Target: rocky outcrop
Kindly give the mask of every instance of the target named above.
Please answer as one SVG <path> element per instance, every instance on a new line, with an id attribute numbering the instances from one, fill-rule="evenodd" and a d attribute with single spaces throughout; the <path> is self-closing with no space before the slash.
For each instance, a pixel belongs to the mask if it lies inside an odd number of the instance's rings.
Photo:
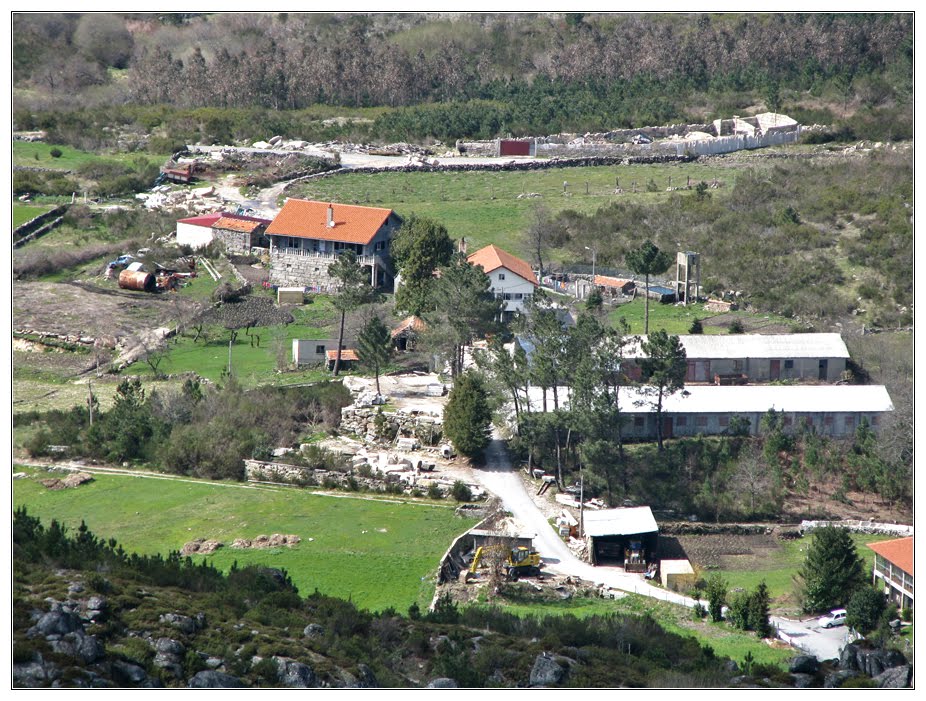
<path id="1" fill-rule="evenodd" d="M 874 680 L 877 684 L 879 688 L 905 688 L 911 685 L 912 677 L 912 667 L 907 664 L 889 669 L 875 677 Z"/>
<path id="2" fill-rule="evenodd" d="M 431 689 L 436 689 L 459 688 L 457 683 L 453 678 L 440 677 L 432 680 L 427 684 L 426 688 Z"/>
<path id="3" fill-rule="evenodd" d="M 289 658 L 275 656 L 271 659 L 276 663 L 278 671 L 278 681 L 282 686 L 290 688 L 309 688 L 317 686 L 317 678 L 312 668 L 305 664 Z"/>
<path id="4" fill-rule="evenodd" d="M 861 672 L 871 677 L 877 677 L 887 670 L 904 665 L 908 662 L 903 654 L 896 650 L 888 650 L 869 648 L 856 643 L 849 643 L 843 650 L 840 656 L 839 664 L 842 669 Z"/>
<path id="5" fill-rule="evenodd" d="M 238 678 L 228 674 L 216 671 L 209 670 L 199 672 L 190 679 L 188 684 L 189 688 L 204 688 L 208 689 L 235 688 L 245 688 L 244 683 Z"/>
<path id="6" fill-rule="evenodd" d="M 798 655 L 791 660 L 789 664 L 789 671 L 793 674 L 814 674 L 820 669 L 820 664 L 816 657 L 811 655 Z"/>
<path id="7" fill-rule="evenodd" d="M 186 649 L 184 645 L 178 641 L 170 638 L 159 638 L 151 644 L 156 653 L 152 664 L 156 667 L 163 670 L 168 674 L 178 679 L 183 677 L 183 662 Z"/>
<path id="8" fill-rule="evenodd" d="M 383 435 L 390 437 L 398 435 L 416 438 L 424 445 L 436 445 L 441 441 L 443 433 L 442 417 L 420 413 L 409 413 L 401 412 L 382 412 L 382 425 L 380 430 Z M 342 432 L 374 440 L 377 434 L 377 416 L 380 408 L 373 406 L 359 406 L 353 405 L 341 409 L 341 422 L 339 427 Z"/>
<path id="9" fill-rule="evenodd" d="M 536 659 L 530 674 L 529 682 L 530 686 L 549 686 L 561 683 L 567 674 L 567 669 L 557 662 L 556 658 L 552 655 L 548 653 L 541 653 Z"/>

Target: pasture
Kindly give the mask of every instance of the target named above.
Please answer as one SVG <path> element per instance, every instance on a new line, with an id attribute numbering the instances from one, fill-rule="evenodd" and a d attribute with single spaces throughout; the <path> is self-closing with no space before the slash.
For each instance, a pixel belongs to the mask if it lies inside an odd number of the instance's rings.
<path id="1" fill-rule="evenodd" d="M 337 493 L 325 496 L 298 489 L 136 474 L 97 474 L 93 481 L 74 489 L 48 490 L 38 481 L 55 475 L 41 470 L 16 466 L 15 471 L 27 472 L 30 477 L 13 482 L 13 508 L 23 505 L 46 524 L 54 518 L 73 530 L 83 521 L 99 538 L 116 538 L 127 552 L 168 554 L 196 538 L 216 539 L 225 544 L 214 555 L 194 556 L 194 561 L 205 559 L 226 572 L 235 561 L 240 566 L 255 564 L 287 570 L 303 597 L 315 591 L 352 601 L 361 607 L 377 611 L 392 606 L 402 612 L 415 601 L 424 608 L 430 603 L 438 561 L 454 538 L 476 522 L 454 514 L 456 504 Z M 293 547 L 242 550 L 229 547 L 236 538 L 253 538 L 276 533 L 298 535 L 302 541 Z"/>

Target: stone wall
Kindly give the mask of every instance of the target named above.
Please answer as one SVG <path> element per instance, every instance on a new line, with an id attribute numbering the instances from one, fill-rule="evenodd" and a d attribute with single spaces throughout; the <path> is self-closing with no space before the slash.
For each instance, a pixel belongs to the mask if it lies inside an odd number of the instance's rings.
<path id="1" fill-rule="evenodd" d="M 309 292 L 330 292 L 336 285 L 336 280 L 329 275 L 328 268 L 335 260 L 323 257 L 291 255 L 280 253 L 278 248 L 272 248 L 270 254 L 270 283 L 279 286 L 290 286 L 307 287 Z"/>
<path id="2" fill-rule="evenodd" d="M 246 232 L 235 231 L 223 229 L 213 228 L 213 235 L 215 239 L 223 243 L 228 253 L 246 255 L 250 254 L 251 242 L 251 234 Z"/>
<path id="3" fill-rule="evenodd" d="M 383 411 L 383 415 L 385 422 L 383 428 L 384 436 L 391 439 L 398 435 L 404 437 L 415 437 L 424 445 L 436 446 L 442 439 L 442 417 L 429 414 L 396 412 Z M 349 406 L 341 410 L 340 432 L 352 434 L 363 438 L 375 439 L 377 407 L 365 407 Z"/>

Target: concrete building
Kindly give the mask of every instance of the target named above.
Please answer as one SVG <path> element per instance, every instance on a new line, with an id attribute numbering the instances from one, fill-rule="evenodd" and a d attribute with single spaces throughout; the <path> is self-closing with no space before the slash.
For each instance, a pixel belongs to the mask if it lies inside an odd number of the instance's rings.
<path id="1" fill-rule="evenodd" d="M 213 213 L 181 219 L 177 221 L 176 234 L 177 245 L 187 245 L 194 249 L 205 247 L 213 240 L 213 233 L 212 226 L 223 217 L 223 213 Z"/>
<path id="2" fill-rule="evenodd" d="M 356 254 L 358 262 L 369 270 L 371 286 L 393 290 L 393 270 L 389 254 L 391 242 L 403 221 L 391 209 L 377 208 L 312 201 L 291 198 L 287 200 L 282 209 L 267 228 L 266 233 L 270 241 L 270 283 L 283 286 L 304 286 L 314 291 L 327 291 L 335 284 L 328 273 L 328 268 L 343 251 L 351 250 Z"/>
<path id="3" fill-rule="evenodd" d="M 332 350 L 336 350 L 338 346 L 337 338 L 332 339 L 293 339 L 292 344 L 292 361 L 295 366 L 314 365 L 318 365 L 325 364 L 327 360 L 327 353 Z M 344 352 L 342 349 L 342 361 L 344 358 Z"/>
<path id="4" fill-rule="evenodd" d="M 715 382 L 717 376 L 743 375 L 750 382 L 765 382 L 781 380 L 791 380 L 832 382 L 842 379 L 849 353 L 840 335 L 835 333 L 808 333 L 767 335 L 757 334 L 710 335 L 680 335 L 679 339 L 686 352 L 688 367 L 686 383 Z M 647 337 L 639 336 L 639 342 L 629 345 L 624 354 L 628 361 L 628 377 L 639 378 L 639 369 L 633 367 L 643 358 L 642 343 Z"/>
<path id="5" fill-rule="evenodd" d="M 869 543 L 868 547 L 875 552 L 875 558 L 873 570 L 873 579 L 876 586 L 883 586 L 885 594 L 889 600 L 895 603 L 901 608 L 914 609 L 914 576 L 913 537 L 897 539 Z"/>
<path id="6" fill-rule="evenodd" d="M 737 387 L 706 385 L 691 385 L 663 400 L 662 428 L 663 438 L 703 435 L 719 435 L 729 433 L 735 417 L 747 421 L 749 434 L 758 435 L 762 418 L 771 408 L 782 415 L 784 431 L 790 433 L 807 426 L 818 434 L 833 437 L 849 437 L 864 419 L 876 432 L 884 417 L 894 409 L 886 387 L 871 385 L 768 385 Z M 657 418 L 652 396 L 647 394 L 645 387 L 621 387 L 618 396 L 619 406 L 625 422 L 622 429 L 624 438 L 630 440 L 654 440 L 657 435 Z M 533 411 L 543 411 L 542 390 L 533 386 L 529 391 L 530 406 Z M 568 404 L 569 388 L 560 387 L 558 392 L 560 407 Z"/>
<path id="7" fill-rule="evenodd" d="M 467 260 L 472 264 L 481 266 L 491 280 L 491 290 L 497 298 L 504 300 L 505 304 L 503 309 L 504 321 L 508 321 L 516 315 L 524 312 L 526 302 L 532 297 L 538 284 L 533 271 L 528 263 L 493 244 L 485 247 L 468 256 Z"/>

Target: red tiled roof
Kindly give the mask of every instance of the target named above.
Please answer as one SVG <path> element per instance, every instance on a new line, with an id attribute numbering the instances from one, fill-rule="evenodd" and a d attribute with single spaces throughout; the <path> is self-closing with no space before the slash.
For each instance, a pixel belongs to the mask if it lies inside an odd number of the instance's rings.
<path id="1" fill-rule="evenodd" d="M 412 315 L 408 317 L 392 330 L 391 335 L 394 338 L 409 329 L 416 332 L 423 332 L 426 328 L 425 322 L 417 316 Z"/>
<path id="2" fill-rule="evenodd" d="M 224 216 L 222 213 L 213 213 L 211 214 L 200 215 L 179 220 L 178 223 L 188 224 L 210 228 L 220 219 Z"/>
<path id="3" fill-rule="evenodd" d="M 391 209 L 377 208 L 295 199 L 287 200 L 280 212 L 267 229 L 267 235 L 280 235 L 304 238 L 362 244 L 368 244 L 384 224 L 392 213 Z M 334 227 L 327 227 L 329 205 L 333 212 Z"/>
<path id="4" fill-rule="evenodd" d="M 355 349 L 341 349 L 341 361 L 359 361 L 359 358 Z M 326 350 L 326 356 L 328 361 L 335 361 L 337 357 L 337 350 Z"/>
<path id="5" fill-rule="evenodd" d="M 267 220 L 262 220 L 251 218 L 245 219 L 237 217 L 228 216 L 224 216 L 213 224 L 213 228 L 223 229 L 247 233 L 251 233 L 264 224 Z"/>
<path id="6" fill-rule="evenodd" d="M 492 244 L 481 249 L 470 255 L 467 259 L 470 264 L 481 266 L 485 272 L 489 273 L 499 268 L 503 267 L 535 285 L 538 285 L 531 266 L 525 261 Z"/>
<path id="7" fill-rule="evenodd" d="M 599 286 L 608 287 L 613 287 L 622 288 L 629 283 L 634 281 L 599 275 L 595 275 L 594 284 Z"/>
<path id="8" fill-rule="evenodd" d="M 913 537 L 907 537 L 892 540 L 869 543 L 868 547 L 910 575 L 914 575 L 913 548 Z"/>

